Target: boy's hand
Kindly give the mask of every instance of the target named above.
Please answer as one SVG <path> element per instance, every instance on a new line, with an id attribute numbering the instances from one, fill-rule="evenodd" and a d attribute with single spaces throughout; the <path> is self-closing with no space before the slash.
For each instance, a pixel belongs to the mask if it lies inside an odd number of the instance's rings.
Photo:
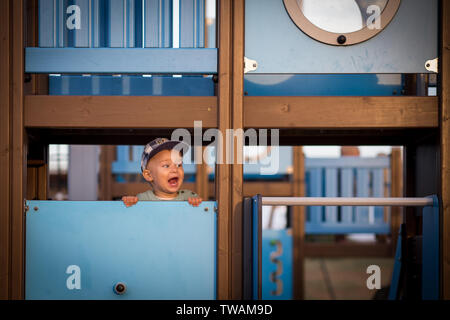
<path id="1" fill-rule="evenodd" d="M 134 196 L 124 196 L 123 195 L 122 200 L 127 208 L 128 207 L 129 207 L 136 204 L 138 201 L 138 197 Z"/>
<path id="2" fill-rule="evenodd" d="M 188 199 L 188 203 L 195 207 L 199 206 L 201 204 L 202 200 L 201 198 L 197 197 L 191 197 L 189 198 Z"/>

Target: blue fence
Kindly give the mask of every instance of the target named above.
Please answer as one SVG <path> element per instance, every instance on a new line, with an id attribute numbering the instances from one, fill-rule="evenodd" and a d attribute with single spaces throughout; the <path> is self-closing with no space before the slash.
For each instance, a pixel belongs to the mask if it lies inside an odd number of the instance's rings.
<path id="1" fill-rule="evenodd" d="M 96 201 L 75 202 L 69 201 L 27 201 L 26 228 L 26 299 L 216 299 L 216 214 L 214 202 L 203 202 L 197 209 L 185 202 L 141 202 L 127 209 L 122 202 Z M 117 292 L 121 284 L 125 291 Z"/>
<path id="2" fill-rule="evenodd" d="M 389 157 L 366 158 L 354 157 L 343 157 L 335 159 L 307 159 L 305 164 L 306 172 L 306 196 L 311 197 L 380 197 L 389 196 L 390 181 L 385 179 L 385 176 L 390 178 L 390 174 L 386 174 L 384 170 L 389 170 L 390 164 Z M 340 207 L 332 206 L 322 207 L 307 207 L 307 219 L 305 229 L 306 234 L 367 233 L 388 234 L 390 230 L 389 219 L 385 220 L 383 207 L 358 207 L 346 206 Z M 387 187 L 388 195 L 384 194 Z"/>

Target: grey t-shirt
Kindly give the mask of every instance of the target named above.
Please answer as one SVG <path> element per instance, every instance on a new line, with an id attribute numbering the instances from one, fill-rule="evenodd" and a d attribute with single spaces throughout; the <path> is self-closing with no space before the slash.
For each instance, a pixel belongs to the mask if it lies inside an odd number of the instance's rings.
<path id="1" fill-rule="evenodd" d="M 157 197 L 152 190 L 148 190 L 144 192 L 137 195 L 139 201 L 162 201 L 166 200 L 175 201 L 187 201 L 189 197 L 190 198 L 192 197 L 196 198 L 199 197 L 196 193 L 189 190 L 180 190 L 179 189 L 178 194 L 175 198 L 171 199 L 162 199 Z"/>

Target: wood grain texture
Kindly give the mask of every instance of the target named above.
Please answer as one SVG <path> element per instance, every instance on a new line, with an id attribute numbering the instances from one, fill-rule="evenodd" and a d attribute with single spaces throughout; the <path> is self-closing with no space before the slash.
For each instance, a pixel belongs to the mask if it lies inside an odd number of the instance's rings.
<path id="1" fill-rule="evenodd" d="M 402 152 L 401 148 L 397 147 L 396 148 L 392 148 L 391 157 L 391 197 L 403 197 L 403 169 Z M 394 257 L 396 248 L 400 225 L 402 224 L 403 218 L 403 207 L 391 207 L 391 218 L 390 223 L 393 254 Z"/>
<path id="2" fill-rule="evenodd" d="M 194 97 L 120 96 L 64 96 L 30 95 L 25 97 L 25 126 L 31 128 L 152 128 L 193 128 L 195 120 L 202 120 L 203 128 L 216 127 L 217 123 L 216 117 L 217 101 L 216 97 Z"/>
<path id="3" fill-rule="evenodd" d="M 234 142 L 234 159 L 231 169 L 231 204 L 232 214 L 231 218 L 232 224 L 231 236 L 232 248 L 232 268 L 231 295 L 232 299 L 242 299 L 242 267 L 242 242 L 243 186 L 243 174 L 242 155 L 244 140 L 240 134 Z M 244 15 L 245 1 L 239 0 L 233 0 L 233 20 L 232 24 L 233 28 L 232 45 L 232 95 L 231 122 L 233 130 L 242 130 L 244 126 L 243 119 L 244 63 Z"/>
<path id="4" fill-rule="evenodd" d="M 450 1 L 441 1 L 442 6 L 441 15 L 442 31 L 441 50 L 442 56 L 439 61 L 441 78 L 441 115 L 440 117 L 441 121 L 440 125 L 441 129 L 441 172 L 442 220 L 442 231 L 443 235 L 442 240 L 442 295 L 443 299 L 450 300 Z"/>
<path id="5" fill-rule="evenodd" d="M 438 126 L 438 97 L 266 97 L 244 97 L 244 123 L 246 128 L 320 128 L 324 129 L 333 128 L 422 128 Z"/>
<path id="6" fill-rule="evenodd" d="M 10 277 L 10 260 L 11 256 L 10 249 L 10 196 L 11 192 L 10 185 L 10 158 L 11 154 L 10 141 L 10 124 L 11 110 L 10 106 L 11 102 L 10 97 L 10 77 L 11 67 L 9 58 L 10 54 L 10 1 L 0 1 L 0 12 L 4 13 L 0 21 L 0 71 L 0 109 L 0 300 L 9 299 Z"/>
<path id="7" fill-rule="evenodd" d="M 224 150 L 222 143 L 219 141 L 217 148 L 217 156 L 221 164 L 216 164 L 216 188 L 215 193 L 218 206 L 217 237 L 217 299 L 222 300 L 232 298 L 232 265 L 231 222 L 232 211 L 231 204 L 231 168 L 224 160 L 222 151 Z M 218 94 L 217 126 L 224 137 L 227 129 L 231 128 L 231 91 L 232 63 L 231 59 L 232 51 L 232 0 L 218 2 Z"/>
<path id="8" fill-rule="evenodd" d="M 11 266 L 10 275 L 11 279 L 10 290 L 10 299 L 24 299 L 24 252 L 25 248 L 24 243 L 24 201 L 26 193 L 26 149 L 24 143 L 23 102 L 24 82 L 24 56 L 23 52 L 24 38 L 24 0 L 11 0 L 12 14 L 12 49 L 11 53 L 12 61 L 12 111 L 12 143 L 11 190 Z"/>
<path id="9" fill-rule="evenodd" d="M 294 299 L 299 300 L 304 299 L 304 276 L 304 262 L 305 256 L 304 252 L 305 238 L 305 206 L 293 206 L 291 220 L 292 218 L 293 244 L 293 283 Z M 305 158 L 303 152 L 303 148 L 297 146 L 293 148 L 293 197 L 305 197 Z"/>

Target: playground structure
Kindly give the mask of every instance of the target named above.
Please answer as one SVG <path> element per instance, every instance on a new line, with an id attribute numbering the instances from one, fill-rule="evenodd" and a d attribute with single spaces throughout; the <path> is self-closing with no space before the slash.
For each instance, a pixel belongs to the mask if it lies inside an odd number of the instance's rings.
<path id="1" fill-rule="evenodd" d="M 293 180 L 289 187 L 293 198 L 305 196 L 307 191 L 301 181 L 305 174 L 300 145 L 324 144 L 353 145 L 363 144 L 404 145 L 404 196 L 410 198 L 438 195 L 432 204 L 435 218 L 439 201 L 439 246 L 421 240 L 427 238 L 420 211 L 410 207 L 404 211 L 402 234 L 402 257 L 412 257 L 420 248 L 417 242 L 434 250 L 432 256 L 423 255 L 422 261 L 407 261 L 401 266 L 403 279 L 399 283 L 402 298 L 449 298 L 448 230 L 449 184 L 449 132 L 448 114 L 450 5 L 445 1 L 390 1 L 398 6 L 389 24 L 379 33 L 352 45 L 340 36 L 333 45 L 311 38 L 303 31 L 287 8 L 289 1 L 217 1 L 216 44 L 205 45 L 204 0 L 177 0 L 180 25 L 179 48 L 173 48 L 172 33 L 173 1 L 107 1 L 108 7 L 102 11 L 100 1 L 76 1 L 82 12 L 89 11 L 80 21 L 81 29 L 67 29 L 66 19 L 75 11 L 67 13 L 67 1 L 2 1 L 0 65 L 4 71 L 1 76 L 1 149 L 1 185 L 1 273 L 0 298 L 27 299 L 26 257 L 32 248 L 24 240 L 32 222 L 27 216 L 40 212 L 40 204 L 23 201 L 32 199 L 43 200 L 47 199 L 47 146 L 52 143 L 121 145 L 144 144 L 154 137 L 167 135 L 175 128 L 193 129 L 194 120 L 202 119 L 204 129 L 279 128 L 281 145 L 293 145 Z M 215 268 L 213 299 L 248 298 L 246 281 L 260 275 L 258 268 L 249 279 L 246 275 L 248 252 L 242 250 L 247 235 L 241 229 L 246 216 L 242 197 L 259 193 L 246 188 L 241 164 L 216 164 L 214 191 L 217 213 L 215 257 L 210 262 Z M 385 73 L 402 74 L 402 93 L 397 86 L 360 93 L 356 90 L 342 95 L 339 90 L 322 92 L 294 89 L 311 74 L 324 84 L 335 83 L 334 88 L 345 87 L 361 79 L 372 80 Z M 298 255 L 305 251 L 299 239 L 306 233 L 301 224 L 307 214 L 303 207 L 293 206 L 292 211 L 294 276 L 292 285 L 294 298 L 302 298 L 302 271 Z M 428 75 L 438 71 L 438 96 L 426 96 Z M 198 190 L 208 194 L 208 180 L 204 170 L 198 170 Z M 431 272 L 436 276 L 431 295 L 423 295 L 426 289 L 422 284 Z M 205 91 L 186 90 L 164 93 L 162 88 L 206 87 Z M 429 69 L 434 58 L 439 58 L 439 70 Z M 157 4 L 161 19 L 150 20 Z M 283 89 L 283 76 L 294 74 Z M 85 87 L 88 81 L 90 88 L 76 92 L 70 88 Z M 272 82 L 272 86 L 259 85 L 262 80 Z M 165 79 L 161 74 L 184 76 Z M 63 95 L 51 91 L 59 85 Z M 261 24 L 269 19 L 274 22 L 271 26 Z M 48 74 L 63 74 L 57 80 Z M 244 57 L 256 61 L 248 65 Z M 334 216 L 332 208 L 324 216 Z M 253 269 L 262 265 L 255 260 Z M 262 288 L 251 286 L 254 293 Z M 314 219 L 314 209 L 308 213 Z"/>

